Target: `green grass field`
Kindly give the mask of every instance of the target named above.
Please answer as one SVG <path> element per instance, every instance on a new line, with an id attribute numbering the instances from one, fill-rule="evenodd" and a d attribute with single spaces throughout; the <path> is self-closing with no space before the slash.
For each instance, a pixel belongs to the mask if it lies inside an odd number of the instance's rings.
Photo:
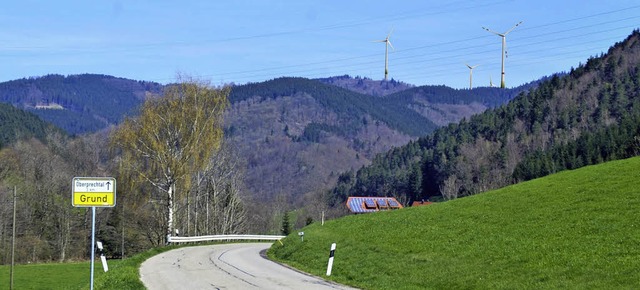
<path id="1" fill-rule="evenodd" d="M 59 263 L 24 265 L 16 265 L 14 276 L 14 289 L 90 289 L 90 262 L 84 262 L 80 263 Z M 94 289 L 111 289 L 115 290 L 136 289 L 145 289 L 139 278 L 139 268 L 142 262 L 151 257 L 160 253 L 183 246 L 172 246 L 153 249 L 123 260 L 108 260 L 109 272 L 104 272 L 99 258 L 96 258 L 94 272 Z M 0 289 L 9 289 L 10 285 L 10 266 L 4 265 L 0 267 Z"/>
<path id="2" fill-rule="evenodd" d="M 88 289 L 90 284 L 90 262 L 81 262 L 77 263 L 57 263 L 16 265 L 14 269 L 14 289 Z M 4 265 L 0 267 L 0 280 L 2 284 L 0 284 L 0 289 L 10 289 L 10 265 Z M 94 280 L 105 275 L 100 260 L 96 259 L 94 271 Z M 107 261 L 110 267 L 119 265 L 120 260 Z"/>
<path id="3" fill-rule="evenodd" d="M 640 283 L 640 158 L 633 158 L 566 172 L 478 195 L 423 207 L 353 216 L 327 222 L 324 226 L 316 223 L 303 229 L 305 234 L 303 243 L 295 233 L 275 245 L 267 253 L 272 258 L 318 276 L 325 277 L 330 245 L 336 241 L 337 247 L 331 280 L 365 289 L 636 289 Z"/>

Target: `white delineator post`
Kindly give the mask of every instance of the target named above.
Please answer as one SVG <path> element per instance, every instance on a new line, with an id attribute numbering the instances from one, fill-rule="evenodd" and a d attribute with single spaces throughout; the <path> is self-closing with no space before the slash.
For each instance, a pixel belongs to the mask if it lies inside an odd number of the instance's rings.
<path id="1" fill-rule="evenodd" d="M 331 274 L 333 263 L 335 250 L 336 248 L 336 243 L 333 243 L 331 246 L 330 253 L 327 270 L 326 275 L 328 276 L 332 275 Z"/>
<path id="2" fill-rule="evenodd" d="M 106 272 L 108 271 L 108 267 L 105 255 L 104 256 L 104 251 L 102 242 L 98 241 L 96 241 L 97 246 L 100 251 L 100 256 L 104 272 Z"/>

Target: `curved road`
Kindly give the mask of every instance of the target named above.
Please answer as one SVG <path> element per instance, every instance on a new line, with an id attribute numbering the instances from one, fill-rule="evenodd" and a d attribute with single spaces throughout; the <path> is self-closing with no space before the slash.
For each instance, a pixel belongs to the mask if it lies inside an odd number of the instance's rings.
<path id="1" fill-rule="evenodd" d="M 143 262 L 140 269 L 141 280 L 147 288 L 152 290 L 167 289 L 353 289 L 298 272 L 261 257 L 260 252 L 270 247 L 272 243 L 242 243 L 205 246 L 187 247 L 173 250 L 157 255 Z"/>

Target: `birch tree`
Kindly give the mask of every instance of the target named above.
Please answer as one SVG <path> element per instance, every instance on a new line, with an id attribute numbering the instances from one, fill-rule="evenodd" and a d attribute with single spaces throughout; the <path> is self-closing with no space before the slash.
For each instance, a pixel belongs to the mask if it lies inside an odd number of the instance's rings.
<path id="1" fill-rule="evenodd" d="M 246 211 L 242 196 L 245 191 L 244 184 L 244 165 L 228 141 L 222 141 L 221 149 L 212 154 L 209 164 L 202 171 L 192 175 L 191 197 L 186 204 L 182 204 L 183 212 L 177 216 L 182 218 L 182 226 L 193 230 L 194 235 L 231 234 L 237 234 L 246 232 Z M 187 229 L 187 234 L 192 233 Z"/>
<path id="2" fill-rule="evenodd" d="M 207 169 L 204 173 L 205 180 L 204 185 L 206 216 L 205 226 L 210 233 L 217 234 L 236 234 L 241 233 L 246 230 L 245 226 L 246 218 L 244 205 L 240 195 L 243 188 L 243 182 L 244 174 L 239 164 L 239 159 L 227 144 L 226 148 L 214 155 Z"/>
<path id="3" fill-rule="evenodd" d="M 165 195 L 166 199 L 167 235 L 174 233 L 174 201 L 178 197 L 177 187 L 178 183 L 182 188 L 189 188 L 190 175 L 201 170 L 207 165 L 213 152 L 219 149 L 223 134 L 223 114 L 228 102 L 229 88 L 216 89 L 202 82 L 189 79 L 167 87 L 161 97 L 149 97 L 142 107 L 138 117 L 126 119 L 122 125 L 111 136 L 112 146 L 121 153 L 120 163 L 127 174 L 141 181 L 148 182 Z"/>

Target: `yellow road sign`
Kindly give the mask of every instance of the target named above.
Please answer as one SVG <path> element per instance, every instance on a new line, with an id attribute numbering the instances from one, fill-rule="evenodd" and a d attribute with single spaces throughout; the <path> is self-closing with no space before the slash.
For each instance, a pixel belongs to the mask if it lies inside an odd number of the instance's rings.
<path id="1" fill-rule="evenodd" d="M 114 207 L 116 203 L 116 182 L 115 178 L 109 177 L 76 177 L 73 179 L 72 190 L 72 205 L 75 207 Z"/>

